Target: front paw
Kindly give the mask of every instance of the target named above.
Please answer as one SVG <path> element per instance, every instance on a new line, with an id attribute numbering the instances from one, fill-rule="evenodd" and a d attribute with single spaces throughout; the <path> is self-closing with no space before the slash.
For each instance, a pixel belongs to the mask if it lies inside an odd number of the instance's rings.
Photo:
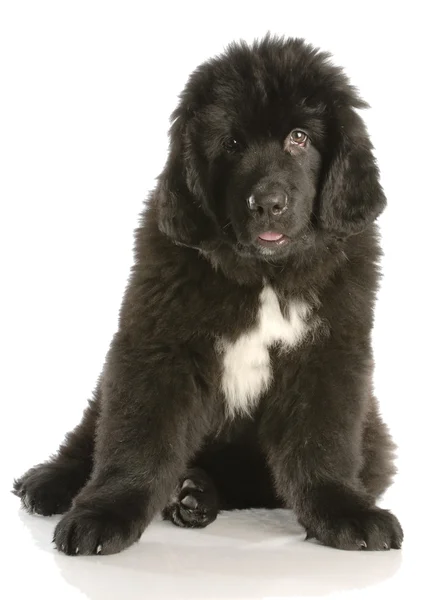
<path id="1" fill-rule="evenodd" d="M 379 550 L 400 549 L 403 538 L 403 532 L 400 524 L 396 517 L 388 511 L 377 508 L 359 510 L 350 515 L 325 518 L 320 520 L 315 519 L 307 529 L 307 538 L 317 538 L 323 545 L 345 550 Z"/>
<path id="2" fill-rule="evenodd" d="M 120 514 L 104 508 L 97 508 L 81 507 L 77 505 L 64 516 L 55 529 L 53 541 L 58 550 L 68 555 L 79 555 L 112 554 L 120 552 L 138 540 L 142 532 L 142 527 L 132 519 L 126 516 L 126 513 Z"/>
<path id="3" fill-rule="evenodd" d="M 85 476 L 84 470 L 77 464 L 68 465 L 55 462 L 47 462 L 31 469 L 20 478 L 14 482 L 13 493 L 21 499 L 23 508 L 29 512 L 45 516 L 64 513 L 70 508 L 73 499 L 84 484 Z"/>

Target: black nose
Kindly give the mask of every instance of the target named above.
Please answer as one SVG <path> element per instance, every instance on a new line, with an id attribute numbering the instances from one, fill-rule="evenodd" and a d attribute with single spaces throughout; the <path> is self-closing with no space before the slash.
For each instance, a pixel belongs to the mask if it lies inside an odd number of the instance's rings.
<path id="1" fill-rule="evenodd" d="M 257 211 L 260 216 L 268 214 L 270 216 L 277 217 L 283 214 L 287 208 L 288 198 L 286 194 L 281 192 L 277 192 L 273 194 L 254 195 L 253 193 L 247 200 L 248 207 L 252 211 Z"/>

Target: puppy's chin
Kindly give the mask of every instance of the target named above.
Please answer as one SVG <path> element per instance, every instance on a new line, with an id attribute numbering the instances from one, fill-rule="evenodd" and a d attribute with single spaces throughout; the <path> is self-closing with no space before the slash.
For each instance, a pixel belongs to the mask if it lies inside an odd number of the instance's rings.
<path id="1" fill-rule="evenodd" d="M 245 243 L 237 242 L 234 247 L 235 252 L 241 257 L 248 258 L 254 258 L 265 259 L 266 261 L 279 260 L 283 259 L 289 254 L 291 246 L 293 246 L 293 243 L 289 238 L 280 244 L 264 244 L 257 241 L 252 243 Z"/>

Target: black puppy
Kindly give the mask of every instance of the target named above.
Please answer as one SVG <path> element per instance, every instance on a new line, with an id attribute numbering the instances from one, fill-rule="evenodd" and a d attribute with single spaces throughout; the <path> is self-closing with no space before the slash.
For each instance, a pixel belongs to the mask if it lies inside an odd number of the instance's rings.
<path id="1" fill-rule="evenodd" d="M 115 553 L 136 541 L 158 511 L 179 526 L 200 527 L 214 520 L 219 509 L 286 506 L 293 508 L 309 536 L 335 548 L 380 550 L 401 547 L 402 529 L 392 513 L 375 507 L 375 502 L 391 482 L 393 445 L 373 398 L 371 334 L 380 253 L 374 221 L 386 205 L 369 139 L 356 109 L 366 107 L 341 70 L 330 63 L 327 55 L 300 41 L 267 37 L 259 43 L 231 45 L 225 54 L 202 65 L 191 76 L 174 113 L 169 157 L 136 233 L 135 263 L 121 308 L 119 330 L 114 337 L 99 382 L 80 425 L 70 433 L 54 458 L 30 470 L 14 486 L 27 510 L 45 515 L 67 512 L 55 529 L 56 548 L 68 554 Z"/>

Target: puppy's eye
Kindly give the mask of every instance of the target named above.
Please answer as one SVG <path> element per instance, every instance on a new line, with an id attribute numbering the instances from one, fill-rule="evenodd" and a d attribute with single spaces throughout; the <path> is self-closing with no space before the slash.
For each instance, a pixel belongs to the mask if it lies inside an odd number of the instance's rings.
<path id="1" fill-rule="evenodd" d="M 232 138 L 228 138 L 223 142 L 223 146 L 227 152 L 232 154 L 235 153 L 239 152 L 241 149 L 241 145 L 238 140 L 235 140 L 237 139 L 230 137 Z"/>
<path id="2" fill-rule="evenodd" d="M 290 142 L 295 145 L 301 146 L 305 146 L 307 142 L 308 138 L 308 136 L 305 132 L 296 129 L 290 133 Z"/>

